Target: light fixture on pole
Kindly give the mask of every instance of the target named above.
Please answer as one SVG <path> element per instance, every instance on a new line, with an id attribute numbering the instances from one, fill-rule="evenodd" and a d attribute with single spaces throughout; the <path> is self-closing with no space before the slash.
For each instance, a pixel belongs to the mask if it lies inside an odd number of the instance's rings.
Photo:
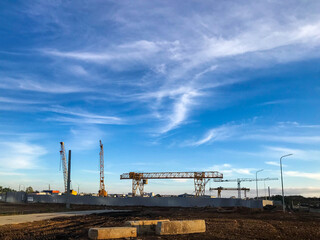
<path id="1" fill-rule="evenodd" d="M 258 187 L 257 174 L 265 169 L 261 169 L 261 170 L 256 171 L 256 188 L 257 200 L 258 198 Z"/>
<path id="2" fill-rule="evenodd" d="M 294 154 L 286 154 L 288 155 L 284 155 L 280 157 L 280 165 L 281 177 L 282 193 L 282 198 L 283 212 L 285 212 L 285 208 L 284 193 L 283 180 L 282 165 L 282 158 L 287 157 L 292 155 Z"/>

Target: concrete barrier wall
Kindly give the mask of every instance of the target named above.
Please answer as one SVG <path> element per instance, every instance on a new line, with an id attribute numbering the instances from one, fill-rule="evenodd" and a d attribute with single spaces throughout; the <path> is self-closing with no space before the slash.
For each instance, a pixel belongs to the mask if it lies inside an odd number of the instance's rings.
<path id="1" fill-rule="evenodd" d="M 162 207 L 236 207 L 259 208 L 263 208 L 263 200 L 245 200 L 241 199 L 221 198 L 215 198 L 199 197 L 195 198 L 165 197 L 157 197 L 153 198 L 147 197 L 112 198 L 111 197 L 103 198 L 105 197 L 83 196 L 76 196 L 70 195 L 70 203 L 73 204 L 94 205 L 117 206 L 139 206 Z M 66 195 L 38 195 L 15 193 L 7 193 L 5 202 L 20 203 L 24 202 L 33 203 L 65 203 L 66 199 Z"/>
<path id="2" fill-rule="evenodd" d="M 240 199 L 220 198 L 187 198 L 171 197 L 149 198 L 138 197 L 130 198 L 110 198 L 87 196 L 70 196 L 70 200 L 71 204 L 97 205 L 114 206 L 141 206 L 174 207 L 237 207 L 258 208 L 262 208 L 263 206 L 262 200 L 244 200 Z M 53 196 L 47 195 L 42 196 L 40 195 L 34 195 L 32 201 L 27 202 L 54 203 L 65 203 L 65 195 L 51 195 Z M 27 199 L 31 200 L 31 195 L 29 195 Z"/>
<path id="3" fill-rule="evenodd" d="M 6 202 L 6 194 L 4 193 L 0 193 L 0 202 Z"/>
<path id="4" fill-rule="evenodd" d="M 0 194 L 0 201 L 4 202 L 15 203 L 25 203 L 27 200 L 27 194 L 24 192 L 6 192 L 8 193 L 4 193 Z"/>

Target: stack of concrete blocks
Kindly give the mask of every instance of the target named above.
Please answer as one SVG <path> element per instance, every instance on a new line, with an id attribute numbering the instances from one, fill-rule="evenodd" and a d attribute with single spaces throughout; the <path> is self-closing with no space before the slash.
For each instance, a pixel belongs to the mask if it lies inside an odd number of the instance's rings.
<path id="1" fill-rule="evenodd" d="M 129 221 L 125 222 L 125 227 L 119 227 L 97 228 L 91 228 L 89 231 L 89 239 L 105 239 L 128 238 L 135 238 L 142 235 L 174 235 L 181 234 L 204 233 L 206 230 L 205 220 L 191 220 L 175 221 L 171 221 L 167 219 L 162 220 L 151 220 Z"/>

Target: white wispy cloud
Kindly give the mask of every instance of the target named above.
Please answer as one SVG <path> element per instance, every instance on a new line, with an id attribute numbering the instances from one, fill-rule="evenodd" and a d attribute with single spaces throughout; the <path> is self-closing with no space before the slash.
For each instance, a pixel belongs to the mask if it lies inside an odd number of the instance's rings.
<path id="1" fill-rule="evenodd" d="M 0 175 L 5 176 L 23 176 L 26 174 L 15 172 L 9 171 L 3 172 L 5 171 L 0 171 Z"/>
<path id="2" fill-rule="evenodd" d="M 93 125 L 88 125 L 82 124 L 84 125 L 78 125 L 74 126 L 70 129 L 69 133 L 65 135 L 65 139 L 61 139 L 61 141 L 66 142 L 66 148 L 81 151 L 89 150 L 94 149 L 98 149 L 99 147 L 99 140 L 103 140 L 105 138 L 106 134 L 99 128 Z M 97 160 L 99 156 L 97 150 Z"/>
<path id="3" fill-rule="evenodd" d="M 253 134 L 249 135 L 243 136 L 243 139 L 250 140 L 258 140 L 262 141 L 279 142 L 294 143 L 307 144 L 312 144 L 319 143 L 320 141 L 320 136 L 299 136 L 295 135 L 289 136 L 282 136 L 279 134 L 275 135 L 263 134 Z"/>
<path id="4" fill-rule="evenodd" d="M 233 122 L 225 124 L 215 128 L 210 129 L 205 133 L 203 137 L 198 140 L 194 141 L 188 141 L 181 145 L 190 146 L 199 146 L 204 144 L 208 144 L 212 143 L 216 141 L 242 141 L 255 140 L 261 142 L 280 142 L 285 143 L 308 144 L 315 144 L 320 142 L 320 135 L 317 135 L 317 132 L 313 131 L 314 128 L 320 128 L 316 125 L 305 125 L 291 122 L 285 123 L 282 122 L 274 125 L 269 126 L 259 125 L 256 120 L 251 122 L 249 122 L 238 124 Z"/>
<path id="5" fill-rule="evenodd" d="M 290 100 L 288 99 L 282 99 L 284 100 L 279 100 L 269 101 L 258 104 L 260 106 L 275 105 L 288 103 Z"/>
<path id="6" fill-rule="evenodd" d="M 3 79 L 2 77 L 0 84 L 0 88 L 5 89 L 30 91 L 44 93 L 60 94 L 73 93 L 82 92 L 86 92 L 93 91 L 88 88 L 86 88 L 74 85 L 56 83 L 43 81 L 41 80 L 37 80 L 25 78 L 14 78 L 4 77 Z"/>
<path id="7" fill-rule="evenodd" d="M 199 93 L 195 91 L 191 91 L 183 94 L 174 102 L 172 111 L 168 116 L 167 118 L 168 122 L 165 126 L 160 129 L 160 133 L 166 133 L 177 127 L 182 124 L 187 117 L 191 107 L 194 103 L 194 97 L 199 96 Z"/>
<path id="8" fill-rule="evenodd" d="M 179 42 L 157 41 L 138 40 L 138 41 L 129 42 L 124 44 L 115 45 L 109 48 L 103 50 L 95 51 L 82 51 L 84 50 L 76 51 L 62 51 L 55 49 L 43 49 L 39 51 L 46 55 L 56 56 L 57 57 L 66 58 L 89 62 L 98 63 L 100 64 L 112 61 L 140 61 L 145 62 L 146 58 L 149 58 L 157 54 L 161 51 L 169 51 L 176 46 Z"/>
<path id="9" fill-rule="evenodd" d="M 280 163 L 278 162 L 272 161 L 268 161 L 264 163 L 266 164 L 279 167 L 280 165 Z M 284 166 L 284 165 L 283 164 L 283 166 Z"/>
<path id="10" fill-rule="evenodd" d="M 76 75 L 83 76 L 87 76 L 89 73 L 81 66 L 77 65 L 73 65 L 69 67 L 68 70 L 72 73 Z"/>
<path id="11" fill-rule="evenodd" d="M 256 170 L 252 168 L 239 168 L 232 166 L 234 165 L 228 164 L 222 164 L 220 165 L 213 165 L 213 166 L 206 169 L 206 171 L 218 171 L 222 173 L 223 173 L 224 177 L 229 177 L 237 175 L 238 176 L 239 174 L 246 175 L 250 175 L 254 174 L 252 172 Z"/>
<path id="12" fill-rule="evenodd" d="M 320 180 L 320 172 L 314 173 L 307 172 L 295 171 L 284 171 L 284 175 L 292 177 L 298 177 L 311 179 L 316 180 Z"/>
<path id="13" fill-rule="evenodd" d="M 0 102 L 6 103 L 19 104 L 44 104 L 48 102 L 42 101 L 35 101 L 27 99 L 10 98 L 8 97 L 0 97 Z"/>
<path id="14" fill-rule="evenodd" d="M 27 142 L 11 141 L 6 141 L 2 140 L 0 149 L 2 153 L 0 157 L 0 167 L 6 169 L 34 169 L 39 167 L 39 162 L 42 156 L 43 156 L 48 152 L 45 148 L 39 145 Z"/>
<path id="15" fill-rule="evenodd" d="M 142 86 L 140 97 L 131 97 L 131 101 L 148 101 L 148 106 L 159 126 L 152 129 L 157 129 L 157 133 L 164 134 L 185 124 L 199 104 L 199 96 L 213 95 L 213 92 L 204 94 L 202 90 L 210 88 L 209 85 L 215 85 L 217 81 L 209 76 L 217 71 L 224 72 L 241 67 L 243 63 L 248 62 L 255 67 L 275 56 L 285 61 L 296 60 L 295 49 L 305 50 L 305 54 L 297 56 L 301 59 L 310 57 L 309 53 L 315 47 L 319 46 L 320 30 L 320 20 L 314 10 L 310 8 L 310 18 L 301 18 L 297 17 L 287 18 L 280 16 L 274 19 L 270 18 L 274 4 L 253 3 L 254 9 L 236 4 L 231 8 L 223 3 L 218 3 L 223 8 L 227 8 L 223 20 L 231 26 L 236 23 L 241 31 L 224 27 L 223 23 L 216 18 L 221 14 L 210 6 L 201 9 L 201 16 L 185 8 L 188 18 L 182 17 L 172 5 L 167 6 L 157 3 L 158 9 L 145 3 L 143 11 L 135 5 L 131 7 L 129 12 L 123 4 L 119 3 L 114 5 L 117 10 L 112 15 L 112 21 L 121 25 L 121 33 L 134 31 L 136 37 L 113 39 L 113 41 L 93 35 L 83 44 L 83 37 L 74 32 L 73 39 L 75 43 L 71 49 L 68 45 L 59 44 L 37 49 L 38 53 L 57 60 L 54 64 L 65 66 L 67 60 L 71 72 L 79 76 L 86 76 L 90 75 L 84 67 L 79 65 L 79 60 L 85 64 L 99 64 L 106 68 L 126 70 L 129 65 L 138 70 L 144 68 L 149 74 L 147 78 L 136 79 L 135 84 Z M 58 81 L 40 81 L 32 79 L 12 79 L 1 83 L 0 87 L 5 88 L 51 93 L 70 93 L 94 91 L 100 91 L 101 85 L 90 87 L 80 84 L 74 85 L 69 82 L 62 84 Z M 36 20 L 35 16 L 43 15 L 43 20 L 39 23 L 46 31 L 51 21 L 63 31 L 68 31 L 68 24 L 62 24 L 70 20 L 57 8 L 52 8 L 51 4 L 39 4 L 30 9 L 25 9 L 26 14 Z M 262 137 L 271 141 L 296 142 L 319 142 L 319 138 L 315 136 L 288 136 L 280 137 L 252 135 L 247 137 L 254 139 Z M 144 17 L 153 11 L 160 12 L 169 20 L 174 16 L 175 22 L 166 26 L 157 23 L 157 18 L 152 17 L 146 22 Z M 194 142 L 194 146 L 210 142 L 217 133 L 212 128 L 203 138 Z M 102 124 L 115 119 L 86 118 L 87 122 Z M 58 117 L 56 121 L 75 122 L 78 120 L 66 117 Z M 180 90 L 186 87 L 191 89 L 178 93 L 170 93 L 167 89 Z M 285 8 L 290 16 L 298 14 L 290 8 L 280 5 Z M 270 9 L 261 15 L 257 15 L 255 10 Z M 122 96 L 133 96 L 128 88 Z M 114 86 L 108 89 L 109 92 L 119 92 Z M 95 20 L 101 24 L 107 18 L 103 17 Z M 147 97 L 157 93 L 157 101 Z M 278 99 L 263 104 L 270 104 L 280 103 Z M 134 81 L 125 81 L 124 85 L 128 87 Z M 47 15 L 45 9 L 51 9 L 51 14 Z M 154 81 L 160 73 L 161 80 Z M 176 32 L 177 26 L 185 26 L 181 28 Z M 169 7 L 171 11 L 163 11 Z M 162 34 L 154 35 L 154 31 Z M 73 10 L 80 6 L 74 5 Z M 106 78 L 102 75 L 100 81 Z M 245 11 L 247 14 L 238 14 Z M 150 23 L 153 27 L 150 32 Z M 200 5 L 205 6 L 206 2 Z M 249 20 L 252 24 L 248 25 Z"/>
<path id="16" fill-rule="evenodd" d="M 236 134 L 241 125 L 237 125 L 227 124 L 216 128 L 210 129 L 201 139 L 194 141 L 188 142 L 184 145 L 194 146 L 198 146 L 203 144 L 210 143 L 217 141 L 223 141 L 229 139 Z"/>
<path id="17" fill-rule="evenodd" d="M 263 151 L 266 155 L 267 156 L 273 157 L 277 157 L 288 154 L 294 154 L 288 158 L 295 159 L 303 160 L 308 161 L 312 161 L 319 160 L 320 151 L 318 150 L 308 149 L 290 148 L 286 147 L 270 146 L 266 146 L 264 147 L 265 151 Z"/>
<path id="18" fill-rule="evenodd" d="M 112 116 L 107 116 L 95 114 L 90 113 L 79 108 L 77 109 L 66 108 L 61 106 L 52 106 L 54 107 L 47 108 L 43 108 L 43 111 L 47 111 L 69 116 L 67 117 L 63 116 L 50 118 L 47 118 L 47 120 L 54 121 L 66 122 L 75 123 L 79 123 L 86 124 L 84 123 L 99 124 L 123 124 L 125 123 L 124 119 L 118 117 Z M 77 118 L 71 117 L 70 117 L 70 116 L 74 116 Z"/>
<path id="19" fill-rule="evenodd" d="M 289 61 L 296 60 L 297 54 L 292 53 L 297 49 L 303 49 L 317 47 L 320 34 L 320 20 L 314 12 L 314 19 L 286 18 L 282 16 L 272 21 L 268 15 L 271 11 L 267 11 L 262 15 L 258 15 L 251 9 L 235 4 L 232 8 L 228 7 L 224 19 L 230 26 L 236 21 L 242 31 L 236 31 L 223 27 L 222 21 L 217 21 L 216 17 L 220 14 L 214 10 L 215 14 L 204 11 L 201 16 L 186 9 L 187 19 L 180 16 L 176 9 L 170 7 L 171 11 L 164 11 L 162 4 L 157 3 L 158 10 L 144 2 L 143 12 L 135 5 L 130 8 L 130 12 L 121 3 L 116 4 L 117 11 L 112 16 L 112 21 L 116 22 L 122 26 L 122 32 L 133 31 L 140 34 L 128 41 L 118 40 L 110 42 L 105 39 L 93 38 L 86 44 L 77 44 L 83 47 L 70 49 L 57 47 L 43 48 L 37 50 L 45 56 L 62 59 L 61 64 L 65 64 L 64 60 L 73 61 L 81 61 L 86 63 L 101 64 L 108 68 L 123 70 L 133 66 L 145 66 L 154 73 L 135 81 L 136 86 L 141 86 L 142 94 L 136 98 L 126 92 L 124 96 L 131 96 L 132 101 L 147 101 L 155 120 L 160 119 L 160 127 L 155 128 L 157 133 L 164 134 L 186 123 L 199 103 L 198 95 L 205 95 L 200 90 L 203 85 L 214 85 L 216 81 L 210 78 L 210 83 L 202 81 L 218 69 L 225 72 L 229 69 L 241 68 L 241 64 L 248 62 L 252 67 L 256 67 L 273 58 L 278 58 L 282 61 Z M 160 11 L 167 19 L 171 19 L 173 13 L 177 22 L 165 27 L 160 24 L 155 24 L 158 20 L 152 16 L 147 23 L 142 16 L 148 16 L 150 11 Z M 88 75 L 87 70 L 75 63 L 70 70 L 79 75 Z M 66 26 L 53 14 L 44 18 L 49 21 L 53 21 L 64 29 Z M 254 9 L 273 9 L 273 4 L 254 3 Z M 186 86 L 193 89 L 178 94 L 170 93 L 167 89 L 180 90 Z M 157 94 L 157 101 L 147 97 L 153 94 Z M 62 18 L 66 18 L 59 10 L 54 12 Z M 296 12 L 286 8 L 289 13 L 295 16 Z M 176 31 L 177 24 L 183 26 L 180 31 Z M 28 14 L 34 17 L 34 11 L 27 11 Z M 311 57 L 307 54 L 298 56 L 302 58 Z M 156 36 L 151 32 L 160 32 L 163 34 Z M 161 75 L 161 81 L 155 81 L 159 74 Z M 124 86 L 129 86 L 133 81 L 128 81 Z M 33 87 L 31 88 L 43 91 L 41 87 Z M 276 104 L 275 100 L 264 104 Z M 150 23 L 154 28 L 150 33 Z M 277 55 L 278 49 L 284 49 Z M 79 88 L 68 91 L 80 91 Z M 222 8 L 227 6 L 220 2 Z M 247 15 L 238 14 L 244 11 Z M 307 139 L 296 139 L 301 142 Z M 201 140 L 194 145 L 202 144 Z M 110 91 L 118 91 L 111 87 Z M 248 18 L 252 24 L 247 24 Z M 53 86 L 52 91 L 58 91 Z M 211 5 L 206 7 L 211 10 Z M 61 121 L 69 120 L 60 118 Z M 44 14 L 43 9 L 39 12 Z M 95 44 L 96 40 L 100 44 Z M 230 60 L 234 64 L 229 64 Z"/>

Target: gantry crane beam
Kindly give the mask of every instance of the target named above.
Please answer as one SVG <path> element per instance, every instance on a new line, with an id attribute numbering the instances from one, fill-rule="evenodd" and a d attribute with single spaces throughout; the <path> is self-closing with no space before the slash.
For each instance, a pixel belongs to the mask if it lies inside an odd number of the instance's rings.
<path id="1" fill-rule="evenodd" d="M 213 181 L 216 182 L 237 182 L 238 196 L 238 198 L 241 198 L 241 182 L 248 182 L 259 181 L 263 181 L 278 180 L 278 178 L 257 178 L 259 179 L 253 178 L 238 178 L 236 179 L 217 179 Z"/>
<path id="2" fill-rule="evenodd" d="M 209 188 L 209 191 L 212 191 L 217 190 L 218 192 L 218 198 L 221 198 L 221 191 L 223 190 L 236 191 L 234 190 L 239 191 L 239 189 L 237 188 L 230 188 L 218 187 L 216 188 Z M 240 188 L 240 191 L 244 191 L 244 195 L 246 199 L 246 192 L 250 191 L 250 188 Z"/>
<path id="3" fill-rule="evenodd" d="M 127 179 L 132 179 L 132 196 L 136 196 L 138 188 L 139 189 L 140 195 L 143 196 L 144 189 L 144 185 L 148 183 L 148 179 L 194 179 L 195 192 L 195 196 L 201 196 L 205 194 L 205 186 L 209 179 L 223 178 L 223 174 L 216 171 L 211 171 L 207 172 L 163 172 L 143 173 L 131 172 L 120 175 L 120 180 Z"/>
<path id="4" fill-rule="evenodd" d="M 104 178 L 104 152 L 103 145 L 100 139 L 100 154 L 99 152 L 100 160 L 100 188 L 98 193 L 98 197 L 99 196 L 107 197 L 107 193 L 105 189 Z"/>

